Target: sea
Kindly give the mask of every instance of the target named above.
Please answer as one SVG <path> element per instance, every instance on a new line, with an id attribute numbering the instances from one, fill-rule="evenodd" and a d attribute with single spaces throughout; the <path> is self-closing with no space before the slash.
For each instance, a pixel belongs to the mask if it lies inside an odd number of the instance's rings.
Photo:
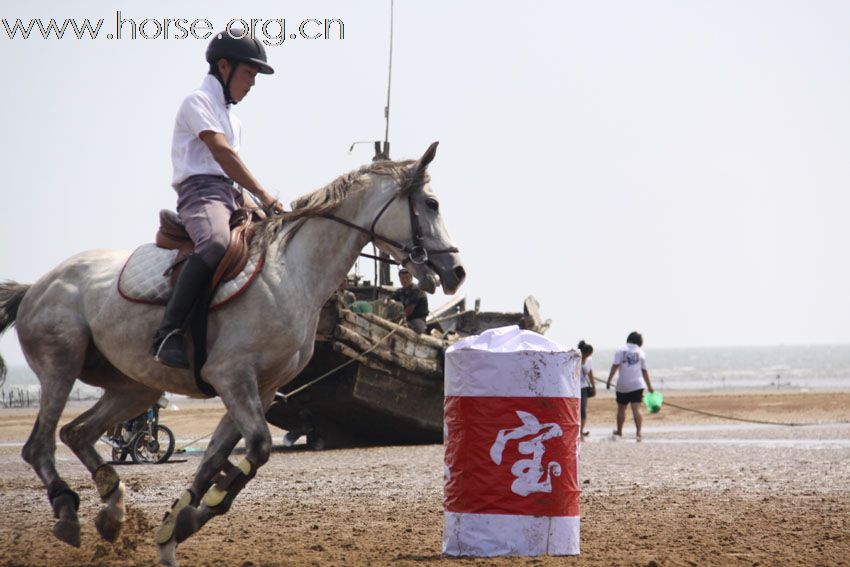
<path id="1" fill-rule="evenodd" d="M 832 345 L 687 348 L 646 348 L 647 364 L 655 388 L 662 391 L 679 390 L 695 391 L 748 390 L 822 391 L 850 390 L 850 344 Z M 38 396 L 39 384 L 35 374 L 26 366 L 10 366 L 5 384 L 0 389 L 0 401 L 12 391 L 19 395 L 28 392 L 33 398 Z M 603 380 L 607 378 L 614 354 L 613 349 L 597 349 L 592 358 L 595 377 Z M 77 381 L 70 398 L 81 400 L 98 398 L 101 391 Z"/>
<path id="2" fill-rule="evenodd" d="M 769 390 L 850 390 L 850 344 L 831 345 L 736 347 L 671 348 L 646 348 L 647 365 L 654 387 L 661 390 Z M 598 349 L 593 356 L 594 376 L 606 380 L 613 360 L 614 350 Z"/>

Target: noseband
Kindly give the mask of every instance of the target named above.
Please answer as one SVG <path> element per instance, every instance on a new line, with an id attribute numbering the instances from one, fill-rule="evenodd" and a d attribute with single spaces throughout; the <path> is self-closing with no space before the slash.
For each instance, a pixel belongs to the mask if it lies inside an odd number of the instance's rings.
<path id="1" fill-rule="evenodd" d="M 418 265 L 426 264 L 436 271 L 436 267 L 430 262 L 430 257 L 438 254 L 453 253 L 459 252 L 458 248 L 454 247 L 442 249 L 429 249 L 424 246 L 424 238 L 419 221 L 419 213 L 415 210 L 413 197 L 415 190 L 421 188 L 424 182 L 424 175 L 417 175 L 411 177 L 381 208 L 368 229 L 364 228 L 338 216 L 328 213 L 320 216 L 332 220 L 368 235 L 372 241 L 379 240 L 407 254 L 407 257 L 400 263 L 405 266 L 408 262 Z M 392 202 L 404 192 L 407 192 L 408 205 L 412 234 L 412 245 L 407 245 L 381 235 L 375 231 L 375 227 Z M 385 262 L 397 263 L 391 260 L 376 258 Z"/>

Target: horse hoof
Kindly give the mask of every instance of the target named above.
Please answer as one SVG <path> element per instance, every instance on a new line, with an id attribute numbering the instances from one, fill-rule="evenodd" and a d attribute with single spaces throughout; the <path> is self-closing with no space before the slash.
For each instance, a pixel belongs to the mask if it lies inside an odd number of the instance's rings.
<path id="1" fill-rule="evenodd" d="M 124 522 L 118 520 L 110 513 L 108 508 L 103 508 L 98 514 L 95 519 L 95 526 L 102 539 L 111 543 L 115 542 L 120 534 Z"/>
<path id="2" fill-rule="evenodd" d="M 180 544 L 200 529 L 199 520 L 198 509 L 191 506 L 181 509 L 176 518 L 173 534 L 176 542 Z"/>
<path id="3" fill-rule="evenodd" d="M 66 519 L 60 519 L 55 524 L 52 531 L 55 537 L 56 537 L 63 542 L 73 546 L 79 548 L 81 544 L 79 521 Z"/>
<path id="4" fill-rule="evenodd" d="M 173 539 L 167 543 L 159 546 L 159 556 L 160 554 L 159 564 L 168 567 L 179 567 L 176 558 L 176 544 Z"/>

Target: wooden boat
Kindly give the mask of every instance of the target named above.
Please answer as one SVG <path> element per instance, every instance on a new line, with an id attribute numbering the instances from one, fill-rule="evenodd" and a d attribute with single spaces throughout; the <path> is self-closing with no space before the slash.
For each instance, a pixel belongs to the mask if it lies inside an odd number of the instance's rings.
<path id="1" fill-rule="evenodd" d="M 270 423 L 288 431 L 284 439 L 284 446 L 291 446 L 300 436 L 306 436 L 308 446 L 314 449 L 371 445 L 440 443 L 443 431 L 443 365 L 445 349 L 459 338 L 493 328 L 515 324 L 544 334 L 551 322 L 540 319 L 537 301 L 532 297 L 526 298 L 523 313 L 482 312 L 477 299 L 474 309 L 467 310 L 464 297 L 458 298 L 431 313 L 427 321 L 429 334 L 419 334 L 399 324 L 403 319 L 400 304 L 383 301 L 394 291 L 390 286 L 351 286 L 357 301 L 347 307 L 339 294 L 327 302 L 321 313 L 313 357 L 296 379 L 282 388 L 266 416 Z"/>

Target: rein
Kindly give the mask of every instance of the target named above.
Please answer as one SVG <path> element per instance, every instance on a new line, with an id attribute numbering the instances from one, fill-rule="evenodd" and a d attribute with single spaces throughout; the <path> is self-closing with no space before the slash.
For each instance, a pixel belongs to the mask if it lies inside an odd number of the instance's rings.
<path id="1" fill-rule="evenodd" d="M 409 187 L 405 183 L 381 208 L 368 229 L 330 213 L 326 213 L 319 216 L 339 223 L 368 235 L 372 241 L 379 240 L 407 254 L 407 258 L 401 262 L 402 267 L 409 262 L 418 265 L 426 264 L 436 271 L 436 267 L 430 262 L 430 256 L 448 253 L 456 253 L 460 250 L 456 247 L 433 250 L 423 246 L 424 239 L 419 221 L 419 213 L 415 210 L 413 197 L 414 189 L 419 187 Z M 407 245 L 381 235 L 375 231 L 375 227 L 392 202 L 404 192 L 407 192 L 408 204 L 413 241 L 413 245 Z M 393 260 L 378 258 L 372 255 L 360 254 L 363 256 L 394 264 L 400 264 Z"/>

